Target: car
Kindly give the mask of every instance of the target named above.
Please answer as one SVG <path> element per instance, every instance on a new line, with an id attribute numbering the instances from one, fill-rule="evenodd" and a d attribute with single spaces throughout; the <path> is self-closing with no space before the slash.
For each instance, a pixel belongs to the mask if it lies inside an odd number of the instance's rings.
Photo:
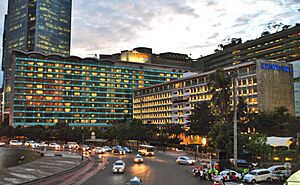
<path id="1" fill-rule="evenodd" d="M 124 161 L 122 160 L 117 160 L 113 165 L 112 171 L 114 172 L 112 173 L 124 173 L 125 171 L 126 166 Z"/>
<path id="2" fill-rule="evenodd" d="M 134 159 L 134 162 L 137 163 L 143 163 L 143 159 L 141 155 L 137 154 Z"/>
<path id="3" fill-rule="evenodd" d="M 126 154 L 126 150 L 125 152 L 121 146 L 114 146 L 112 149 L 112 154 L 116 154 L 125 155 Z"/>
<path id="4" fill-rule="evenodd" d="M 34 142 L 36 141 L 31 140 L 29 141 L 27 141 L 23 144 L 26 146 L 33 148 L 37 148 L 39 146 L 38 143 Z"/>
<path id="5" fill-rule="evenodd" d="M 83 145 L 82 148 L 83 153 L 84 152 L 88 152 L 90 149 L 91 148 L 87 145 Z"/>
<path id="6" fill-rule="evenodd" d="M 265 181 L 269 181 L 270 183 L 271 179 L 271 172 L 267 169 L 255 169 L 257 170 L 253 170 L 249 173 L 244 176 L 243 179 L 244 182 L 253 183 Z"/>
<path id="7" fill-rule="evenodd" d="M 252 166 L 253 165 L 249 162 L 243 159 L 239 159 L 236 161 L 237 167 L 246 168 L 248 168 Z"/>
<path id="8" fill-rule="evenodd" d="M 285 165 L 274 165 L 276 166 L 272 166 L 267 169 L 270 171 L 272 172 L 270 173 L 278 173 L 285 172 L 288 170 L 283 166 Z"/>
<path id="9" fill-rule="evenodd" d="M 11 146 L 21 146 L 23 143 L 17 140 L 10 140 L 9 143 Z"/>
<path id="10" fill-rule="evenodd" d="M 5 143 L 0 141 L 0 146 L 4 146 L 5 144 Z"/>
<path id="11" fill-rule="evenodd" d="M 123 147 L 122 149 L 127 153 L 132 153 L 132 150 L 127 147 Z"/>
<path id="12" fill-rule="evenodd" d="M 44 142 L 40 142 L 39 144 L 38 142 L 38 147 L 44 148 L 42 147 L 48 147 L 48 144 Z"/>
<path id="13" fill-rule="evenodd" d="M 72 150 L 77 149 L 79 148 L 79 145 L 75 142 L 67 142 L 68 148 L 70 149 L 74 149 Z"/>
<path id="14" fill-rule="evenodd" d="M 103 148 L 107 151 L 105 152 L 110 152 L 112 149 L 108 146 L 103 146 Z"/>
<path id="15" fill-rule="evenodd" d="M 141 178 L 140 178 L 136 176 L 132 178 L 132 180 L 131 178 L 127 184 L 128 185 L 143 185 Z"/>
<path id="16" fill-rule="evenodd" d="M 57 150 L 60 150 L 61 148 L 61 146 L 59 144 L 55 143 L 50 143 L 49 145 L 49 149 L 50 148 Z"/>
<path id="17" fill-rule="evenodd" d="M 97 147 L 93 148 L 92 152 L 93 150 L 93 153 L 99 154 L 103 154 L 107 151 L 102 147 Z"/>
<path id="18" fill-rule="evenodd" d="M 223 177 L 224 181 L 234 181 L 238 180 L 242 178 L 242 175 L 239 173 L 233 170 L 227 169 L 222 171 L 221 170 L 220 175 Z"/>
<path id="19" fill-rule="evenodd" d="M 195 160 L 193 160 L 186 156 L 179 156 L 176 160 L 177 163 L 180 164 L 193 165 L 195 162 Z"/>

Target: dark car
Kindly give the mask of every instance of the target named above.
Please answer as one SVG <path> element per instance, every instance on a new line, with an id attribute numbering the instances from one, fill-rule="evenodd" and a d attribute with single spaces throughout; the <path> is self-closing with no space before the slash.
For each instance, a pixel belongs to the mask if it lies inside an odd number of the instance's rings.
<path id="1" fill-rule="evenodd" d="M 132 153 L 132 150 L 127 147 L 123 147 L 122 149 L 127 153 Z"/>
<path id="2" fill-rule="evenodd" d="M 237 167 L 240 167 L 247 168 L 251 167 L 252 164 L 249 162 L 243 159 L 238 159 L 237 162 Z"/>
<path id="3" fill-rule="evenodd" d="M 136 177 L 133 177 L 132 180 L 131 178 L 127 184 L 128 185 L 143 185 L 142 180 L 138 177 L 134 176 Z"/>

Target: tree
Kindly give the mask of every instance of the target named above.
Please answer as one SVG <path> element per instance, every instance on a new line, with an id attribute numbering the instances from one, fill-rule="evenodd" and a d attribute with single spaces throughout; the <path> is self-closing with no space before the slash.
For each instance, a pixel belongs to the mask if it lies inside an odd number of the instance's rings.
<path id="1" fill-rule="evenodd" d="M 194 108 L 191 112 L 191 114 L 189 117 L 189 121 L 186 125 L 190 128 L 189 129 L 188 133 L 192 135 L 207 135 L 213 125 L 214 117 L 214 116 L 208 102 L 207 101 L 203 101 L 198 103 L 196 103 Z"/>
<path id="2" fill-rule="evenodd" d="M 210 80 L 208 84 L 209 88 L 210 88 L 210 92 L 212 95 L 211 104 L 212 102 L 212 107 L 214 111 L 214 113 L 226 119 L 230 110 L 230 99 L 231 89 L 230 89 L 232 82 L 232 77 L 227 73 L 220 69 L 210 75 Z"/>

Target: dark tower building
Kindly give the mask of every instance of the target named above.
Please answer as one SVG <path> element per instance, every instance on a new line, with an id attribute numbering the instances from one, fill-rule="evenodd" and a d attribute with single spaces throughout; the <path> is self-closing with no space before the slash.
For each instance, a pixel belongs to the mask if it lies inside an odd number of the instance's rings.
<path id="1" fill-rule="evenodd" d="M 5 18 L 5 25 L 3 37 L 3 54 L 2 69 L 4 73 L 3 81 L 5 96 L 5 101 L 6 101 L 9 93 L 10 87 L 6 85 L 11 75 L 11 71 L 10 54 L 13 49 L 16 49 L 26 51 L 36 51 L 48 54 L 59 54 L 67 57 L 70 53 L 71 23 L 71 16 L 72 0 L 8 0 L 8 12 Z M 4 111 L 5 113 L 5 106 Z"/>

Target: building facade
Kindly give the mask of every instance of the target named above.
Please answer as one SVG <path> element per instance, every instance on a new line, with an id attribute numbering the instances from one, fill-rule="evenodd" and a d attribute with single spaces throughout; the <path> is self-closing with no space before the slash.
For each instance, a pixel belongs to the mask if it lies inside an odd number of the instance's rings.
<path id="1" fill-rule="evenodd" d="M 12 65 L 10 61 L 11 51 L 15 49 L 26 51 L 36 51 L 48 54 L 51 53 L 59 54 L 67 57 L 70 53 L 71 25 L 71 16 L 72 0 L 8 0 L 8 12 L 5 18 L 3 41 L 2 69 L 3 73 L 4 106 L 6 105 L 11 95 L 9 94 L 5 94 L 5 92 L 9 91 L 9 87 L 8 82 L 12 76 L 11 72 L 12 70 Z M 4 119 L 8 119 L 8 112 L 4 111 Z M 2 109 L 6 110 L 7 108 Z"/>
<path id="2" fill-rule="evenodd" d="M 294 76 L 294 83 L 295 105 L 295 112 L 297 116 L 300 116 L 300 60 L 292 62 L 291 63 L 293 64 L 294 74 L 293 72 Z"/>
<path id="3" fill-rule="evenodd" d="M 156 85 L 135 90 L 134 95 L 133 118 L 140 119 L 145 123 L 156 124 L 170 124 L 174 123 L 179 124 L 186 124 L 189 116 L 196 103 L 203 101 L 209 101 L 212 97 L 208 86 L 210 74 L 214 73 L 215 71 L 204 72 L 204 73 Z M 283 106 L 287 107 L 291 114 L 295 114 L 293 79 L 293 69 L 292 64 L 271 61 L 257 60 L 258 61 L 249 62 L 225 68 L 223 69 L 230 73 L 237 70 L 237 96 L 242 98 L 246 101 L 248 110 L 253 112 L 273 110 L 278 107 Z M 231 95 L 231 105 L 233 105 L 233 100 Z"/>
<path id="4" fill-rule="evenodd" d="M 223 46 L 221 51 L 218 51 L 213 54 L 199 58 L 193 65 L 197 68 L 207 71 L 230 66 L 251 61 L 257 59 L 272 59 L 280 61 L 283 61 L 294 64 L 295 73 L 294 71 L 295 79 L 294 78 L 295 97 L 296 115 L 300 117 L 300 102 L 299 79 L 299 70 L 296 69 L 299 68 L 300 52 L 300 24 L 296 24 L 294 27 L 277 32 L 278 33 L 264 35 L 259 38 L 242 43 L 240 39 L 227 45 Z"/>
<path id="5" fill-rule="evenodd" d="M 10 76 L 11 65 L 10 64 L 10 52 L 15 49 L 26 51 L 36 51 L 49 54 L 50 53 L 60 54 L 66 56 L 70 54 L 71 23 L 71 16 L 72 0 L 46 0 L 48 1 L 40 0 L 8 0 L 8 12 L 5 18 L 5 25 L 3 37 L 3 56 L 2 69 L 4 72 L 4 83 Z"/>
<path id="6" fill-rule="evenodd" d="M 183 73 L 193 70 L 185 67 L 174 67 L 165 65 L 149 64 L 144 64 L 132 62 L 104 60 L 99 60 L 94 58 L 64 57 L 57 55 L 46 55 L 36 52 L 25 53 L 20 51 L 13 51 L 11 62 L 12 64 L 12 75 L 6 88 L 6 94 L 10 94 L 5 105 L 5 111 L 9 113 L 9 124 L 13 126 L 29 126 L 38 125 L 51 126 L 57 123 L 67 123 L 71 126 L 107 126 L 107 124 L 126 119 L 132 119 L 132 93 L 133 89 L 147 87 L 151 85 L 173 80 L 182 77 Z"/>
<path id="7" fill-rule="evenodd" d="M 270 59 L 280 61 L 290 62 L 300 60 L 300 24 L 291 28 L 272 34 L 265 35 L 253 40 L 246 41 L 245 43 L 239 42 L 234 42 L 224 46 L 221 51 L 218 51 L 213 54 L 199 58 L 194 64 L 194 67 L 201 68 L 205 71 L 210 71 L 215 69 L 220 68 L 226 67 L 259 59 Z"/>

